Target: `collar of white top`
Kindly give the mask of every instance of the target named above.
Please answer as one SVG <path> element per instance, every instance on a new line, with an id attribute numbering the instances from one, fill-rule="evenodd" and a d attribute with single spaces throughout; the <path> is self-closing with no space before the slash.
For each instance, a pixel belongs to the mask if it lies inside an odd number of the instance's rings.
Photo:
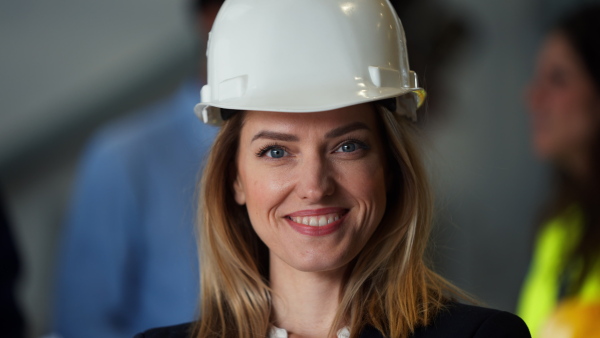
<path id="1" fill-rule="evenodd" d="M 278 328 L 274 326 L 273 325 L 269 333 L 269 338 L 287 338 L 288 334 L 286 330 L 282 328 Z M 337 338 L 349 338 L 350 336 L 350 331 L 348 327 L 345 327 L 337 331 Z"/>

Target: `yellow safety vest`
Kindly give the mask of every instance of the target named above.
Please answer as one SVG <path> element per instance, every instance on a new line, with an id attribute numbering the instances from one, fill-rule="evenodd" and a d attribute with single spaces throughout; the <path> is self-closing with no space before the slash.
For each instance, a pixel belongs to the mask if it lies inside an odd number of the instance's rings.
<path id="1" fill-rule="evenodd" d="M 518 307 L 517 312 L 527 324 L 534 338 L 541 337 L 541 330 L 556 310 L 560 301 L 559 297 L 561 278 L 565 270 L 566 261 L 580 240 L 582 230 L 583 218 L 581 210 L 575 206 L 571 206 L 561 215 L 549 221 L 542 229 L 538 236 L 529 272 L 523 287 Z M 581 289 L 569 300 L 570 304 L 577 303 L 591 303 L 600 302 L 600 259 L 594 266 L 583 282 Z M 600 329 L 600 318 L 598 318 L 598 324 Z"/>

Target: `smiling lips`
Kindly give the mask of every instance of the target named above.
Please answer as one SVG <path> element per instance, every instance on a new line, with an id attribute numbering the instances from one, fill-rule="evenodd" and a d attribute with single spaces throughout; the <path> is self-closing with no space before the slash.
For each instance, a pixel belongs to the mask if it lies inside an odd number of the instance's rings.
<path id="1" fill-rule="evenodd" d="M 302 224 L 312 226 L 324 226 L 340 219 L 340 215 L 336 213 L 329 214 L 320 216 L 308 216 L 290 217 L 292 221 Z"/>
<path id="2" fill-rule="evenodd" d="M 341 208 L 322 208 L 324 209 L 310 210 L 306 210 L 300 211 L 290 214 L 285 217 L 292 228 L 302 234 L 314 236 L 322 236 L 336 231 L 340 226 L 348 210 Z"/>

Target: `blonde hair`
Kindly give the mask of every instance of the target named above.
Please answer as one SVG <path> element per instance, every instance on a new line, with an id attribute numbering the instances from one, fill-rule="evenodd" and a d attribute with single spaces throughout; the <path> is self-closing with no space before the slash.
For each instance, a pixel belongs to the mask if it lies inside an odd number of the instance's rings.
<path id="1" fill-rule="evenodd" d="M 351 337 L 358 337 L 365 325 L 370 325 L 389 337 L 405 337 L 417 327 L 427 325 L 444 306 L 447 293 L 456 289 L 426 266 L 423 259 L 431 227 L 433 203 L 427 178 L 415 137 L 416 132 L 412 123 L 377 105 L 383 132 L 383 142 L 387 147 L 389 172 L 391 180 L 384 218 L 363 249 L 350 264 L 340 296 L 341 301 L 330 333 L 347 324 L 351 329 Z M 233 198 L 233 184 L 236 174 L 236 156 L 244 113 L 237 113 L 225 123 L 215 141 L 203 177 L 199 217 L 201 289 L 200 304 L 201 318 L 194 328 L 193 337 L 266 337 L 271 325 L 271 291 L 268 281 L 268 249 L 260 240 L 251 226 L 245 206 L 238 205 Z"/>

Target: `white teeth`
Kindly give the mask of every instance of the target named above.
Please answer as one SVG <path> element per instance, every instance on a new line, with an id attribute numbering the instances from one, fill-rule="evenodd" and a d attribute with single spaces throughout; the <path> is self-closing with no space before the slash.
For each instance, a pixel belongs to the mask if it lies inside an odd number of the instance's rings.
<path id="1" fill-rule="evenodd" d="M 321 226 L 327 225 L 328 224 L 327 219 L 326 217 L 322 216 L 320 218 L 319 216 L 319 221 L 318 225 Z"/>
<path id="2" fill-rule="evenodd" d="M 291 217 L 292 221 L 302 224 L 312 226 L 324 226 L 340 219 L 341 216 L 338 214 L 329 214 L 327 215 L 315 216 L 295 217 Z"/>

